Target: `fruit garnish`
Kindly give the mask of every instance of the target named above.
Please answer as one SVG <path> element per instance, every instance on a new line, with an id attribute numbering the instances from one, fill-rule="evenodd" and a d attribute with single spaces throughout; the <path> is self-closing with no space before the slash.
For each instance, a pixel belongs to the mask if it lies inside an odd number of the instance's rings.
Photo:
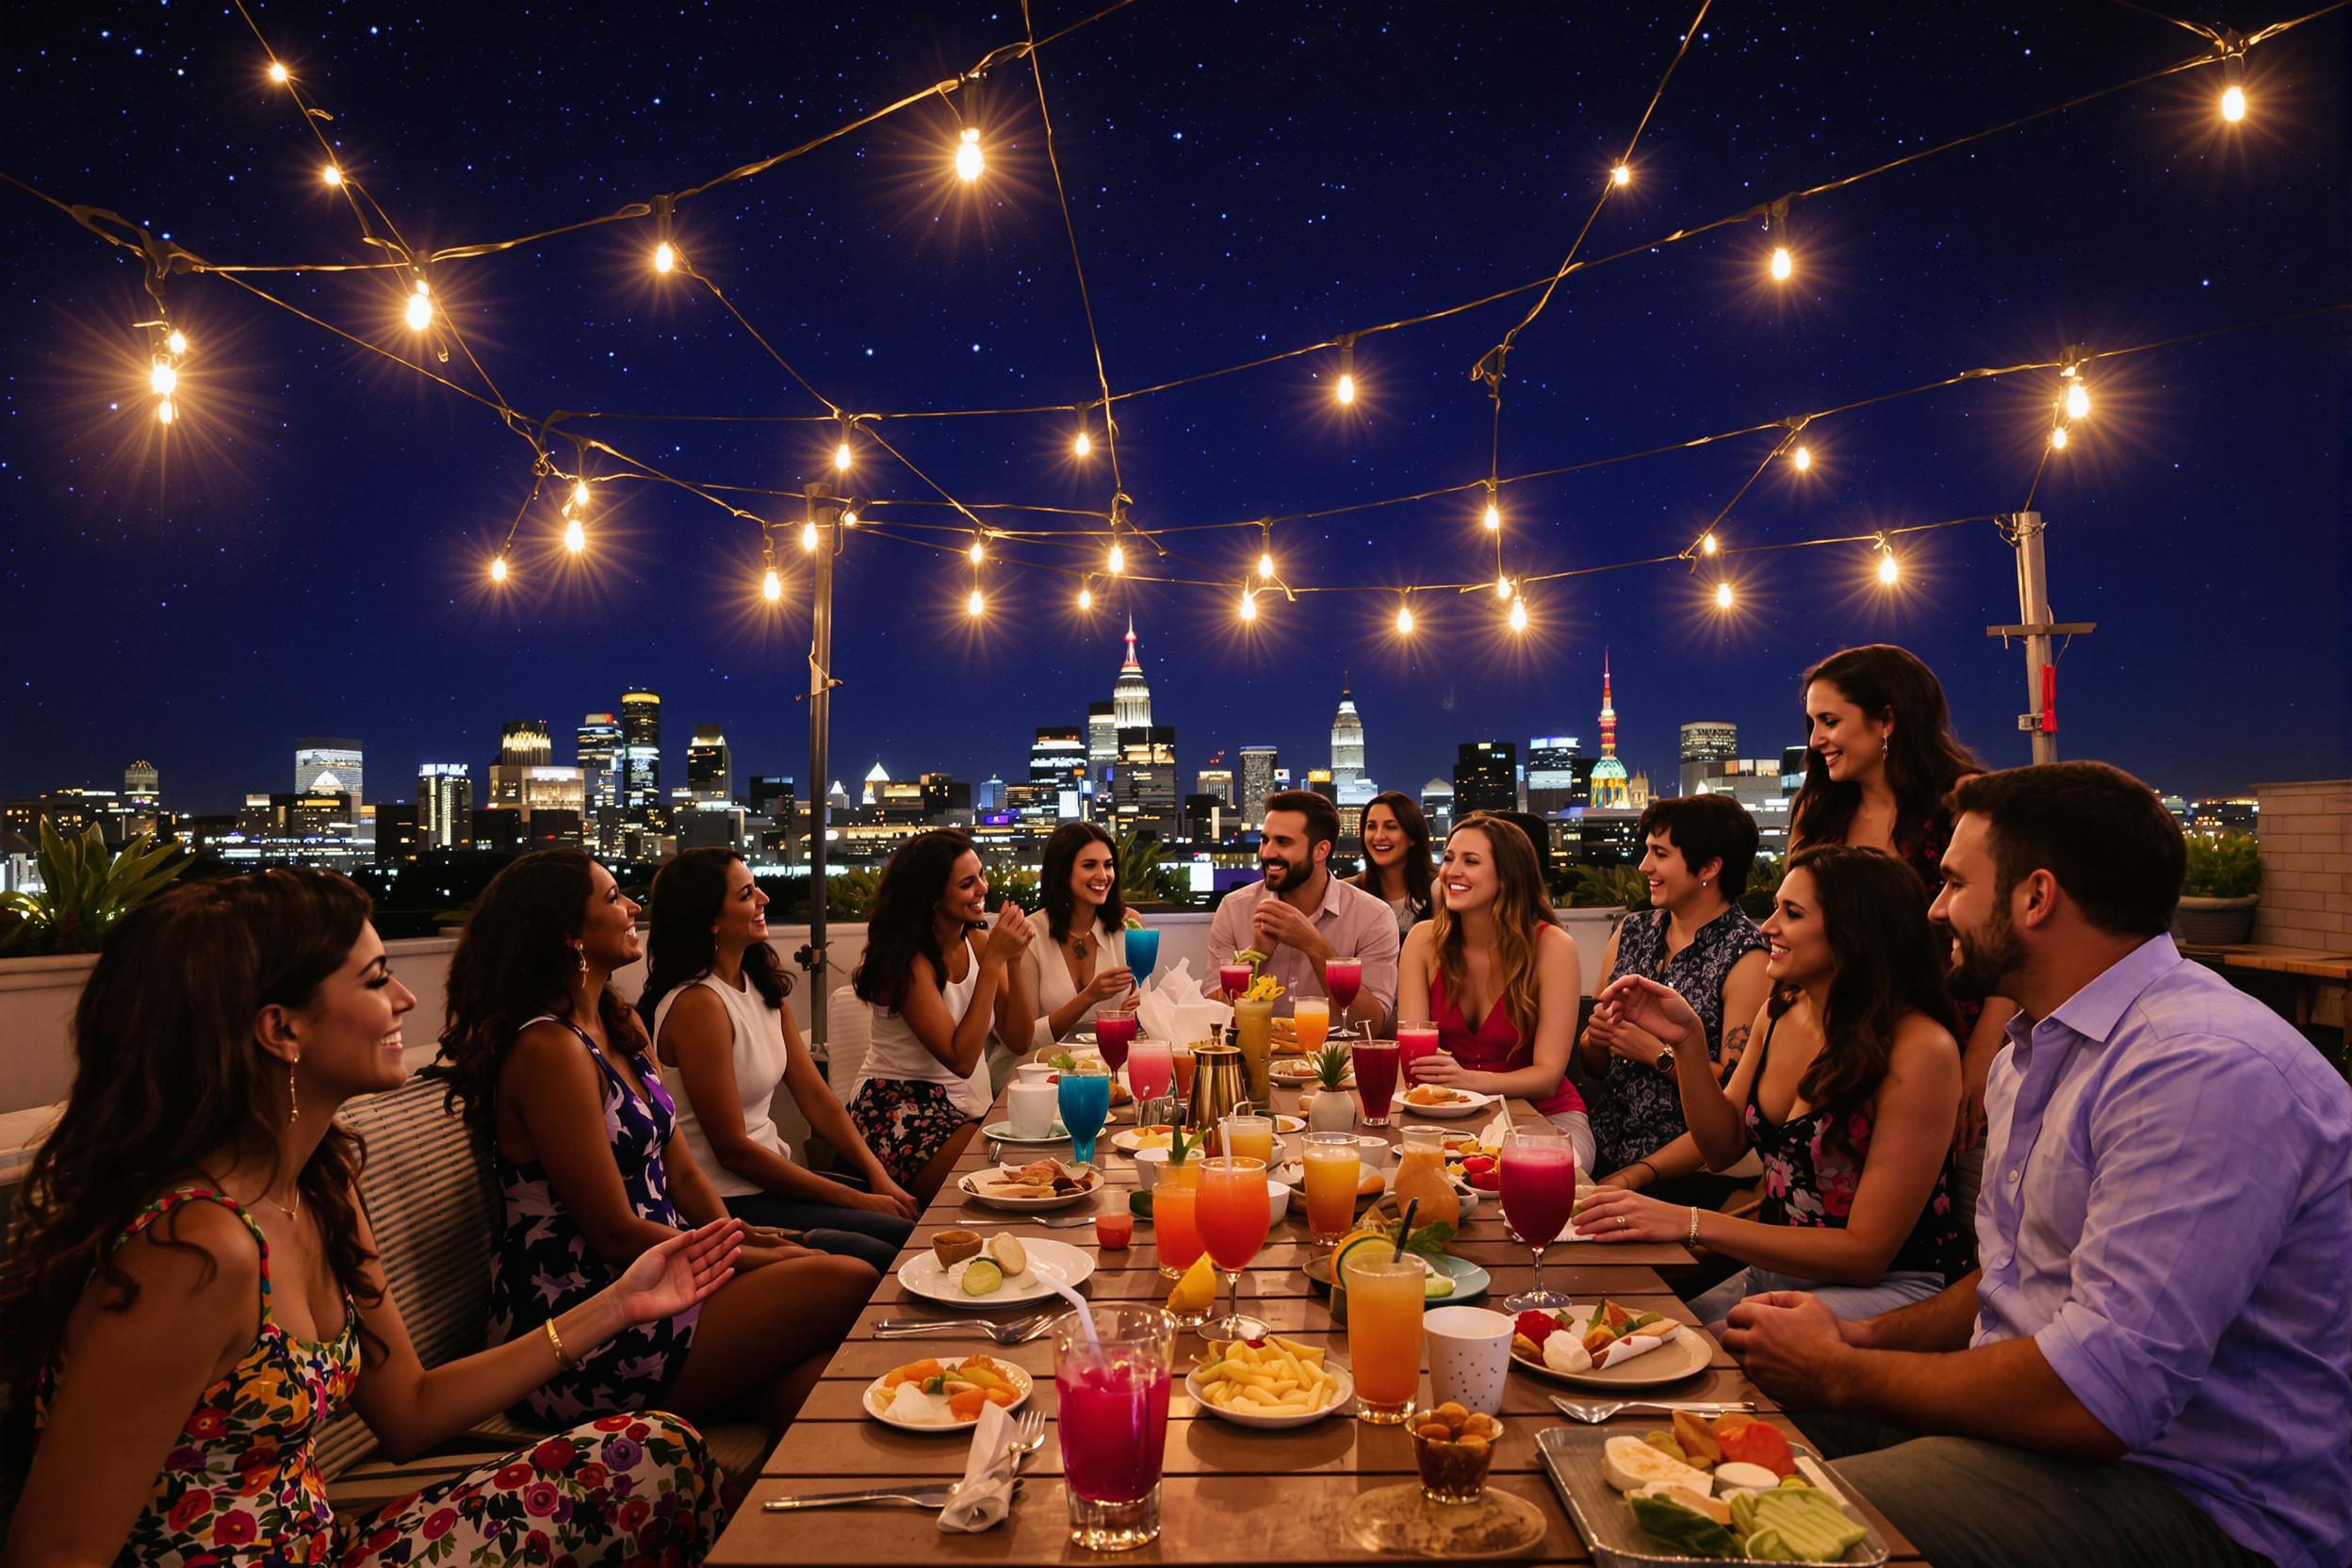
<path id="1" fill-rule="evenodd" d="M 1536 1310 L 1521 1312 L 1513 1322 L 1514 1333 L 1524 1336 L 1539 1348 L 1553 1333 L 1560 1331 L 1560 1324 L 1551 1313 Z"/>

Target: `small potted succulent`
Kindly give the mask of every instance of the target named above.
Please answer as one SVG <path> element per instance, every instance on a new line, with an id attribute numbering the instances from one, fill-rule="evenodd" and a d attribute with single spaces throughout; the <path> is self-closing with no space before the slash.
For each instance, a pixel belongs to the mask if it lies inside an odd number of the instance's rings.
<path id="1" fill-rule="evenodd" d="M 2187 839 L 2186 870 L 2174 923 L 2175 937 L 2184 944 L 2204 946 L 2235 944 L 2247 940 L 2259 901 L 2261 868 L 2258 841 L 2255 836 L 2238 831 L 2214 834 L 2191 834 Z"/>
<path id="2" fill-rule="evenodd" d="M 1311 1132 L 1353 1132 L 1357 1115 L 1356 1102 L 1344 1086 L 1351 1067 L 1351 1051 L 1347 1045 L 1329 1041 L 1310 1059 L 1318 1089 L 1306 1108 Z"/>

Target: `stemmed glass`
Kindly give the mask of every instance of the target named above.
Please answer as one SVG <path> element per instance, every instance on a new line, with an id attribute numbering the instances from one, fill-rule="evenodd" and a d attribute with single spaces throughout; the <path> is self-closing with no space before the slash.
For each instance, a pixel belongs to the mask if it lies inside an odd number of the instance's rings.
<path id="1" fill-rule="evenodd" d="M 1114 1075 L 1127 1064 L 1130 1048 L 1139 1033 L 1139 1020 L 1132 1013 L 1106 1013 L 1097 1017 L 1094 1024 L 1098 1047 L 1106 1064 Z"/>
<path id="2" fill-rule="evenodd" d="M 1333 1012 L 1343 1019 L 1360 991 L 1363 969 L 1362 960 L 1350 958 L 1332 958 L 1326 962 L 1324 968 L 1324 986 Z"/>
<path id="3" fill-rule="evenodd" d="M 1057 1100 L 1060 1116 L 1071 1140 L 1073 1162 L 1092 1165 L 1098 1135 L 1108 1117 L 1110 1078 L 1106 1073 L 1064 1072 L 1059 1075 Z"/>
<path id="4" fill-rule="evenodd" d="M 1239 1276 L 1254 1259 L 1266 1241 L 1270 1221 L 1266 1161 L 1228 1153 L 1201 1165 L 1196 1197 L 1196 1217 L 1200 1237 L 1215 1266 L 1225 1276 L 1228 1297 L 1228 1315 L 1201 1329 L 1204 1337 L 1231 1340 L 1261 1338 L 1269 1331 L 1265 1321 L 1239 1314 L 1237 1297 Z"/>
<path id="5" fill-rule="evenodd" d="M 1511 1311 L 1556 1310 L 1572 1305 L 1569 1296 L 1544 1289 L 1542 1272 L 1544 1250 L 1564 1232 L 1573 1215 L 1576 1175 L 1572 1149 L 1567 1140 L 1548 1125 L 1542 1129 L 1514 1128 L 1500 1154 L 1500 1199 L 1510 1225 L 1531 1249 L 1534 1272 L 1531 1289 L 1510 1298 L 1505 1304 Z"/>
<path id="6" fill-rule="evenodd" d="M 1229 1003 L 1235 1001 L 1250 988 L 1252 979 L 1252 970 L 1250 964 L 1230 962 L 1218 966 L 1219 984 Z"/>
<path id="7" fill-rule="evenodd" d="M 1130 925 L 1124 932 L 1124 946 L 1126 961 L 1138 989 L 1148 981 L 1155 966 L 1160 943 L 1160 933 L 1154 928 Z"/>

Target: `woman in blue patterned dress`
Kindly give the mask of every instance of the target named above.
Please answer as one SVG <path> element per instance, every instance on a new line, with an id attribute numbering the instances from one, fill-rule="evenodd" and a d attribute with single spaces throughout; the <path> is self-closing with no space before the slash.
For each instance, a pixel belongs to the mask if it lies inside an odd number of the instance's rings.
<path id="1" fill-rule="evenodd" d="M 488 1142 L 502 1203 L 489 1309 L 494 1342 L 526 1335 L 680 1230 L 725 1217 L 726 1208 L 677 1131 L 676 1111 L 640 1022 L 609 985 L 612 974 L 640 958 L 637 908 L 603 867 L 576 850 L 528 854 L 498 873 L 477 903 L 450 968 L 447 1017 L 435 1069 Z M 697 1415 L 746 1409 L 781 1432 L 879 1282 L 872 1265 L 803 1248 L 791 1233 L 751 1226 L 732 1281 L 695 1310 L 633 1329 L 529 1396 L 518 1413 L 547 1424 L 661 1406 Z"/>

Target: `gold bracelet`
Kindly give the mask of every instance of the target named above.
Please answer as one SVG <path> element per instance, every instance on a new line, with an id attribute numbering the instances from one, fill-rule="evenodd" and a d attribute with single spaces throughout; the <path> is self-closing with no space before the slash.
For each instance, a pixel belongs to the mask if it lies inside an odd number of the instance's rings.
<path id="1" fill-rule="evenodd" d="M 1690 1211 L 1690 1217 L 1687 1239 L 1687 1246 L 1696 1246 L 1698 1242 L 1699 1212 L 1695 1205 L 1691 1205 Z"/>
<path id="2" fill-rule="evenodd" d="M 576 1370 L 578 1364 L 568 1354 L 553 1319 L 549 1317 L 544 1324 L 546 1335 L 552 1348 L 560 1368 L 564 1371 Z"/>

